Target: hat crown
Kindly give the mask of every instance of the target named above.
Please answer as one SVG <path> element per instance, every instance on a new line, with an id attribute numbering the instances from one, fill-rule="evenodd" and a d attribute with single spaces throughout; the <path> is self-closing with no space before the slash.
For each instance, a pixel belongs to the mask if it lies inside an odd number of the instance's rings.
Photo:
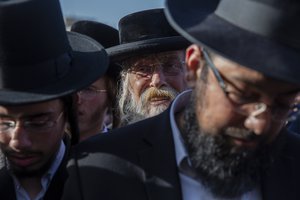
<path id="1" fill-rule="evenodd" d="M 108 62 L 107 55 L 102 46 L 92 39 L 77 33 L 67 34 L 65 27 L 60 5 L 59 0 L 10 0 L 6 1 L 0 1 L 0 105 L 16 105 L 39 102 L 61 97 L 69 94 L 83 88 L 95 81 L 106 69 Z"/>
<path id="2" fill-rule="evenodd" d="M 192 42 L 211 49 L 215 51 L 219 54 L 241 65 L 262 73 L 267 76 L 280 80 L 292 83 L 300 84 L 300 26 L 298 25 L 300 20 L 300 0 L 194 0 L 166 0 L 166 16 L 174 28 Z M 211 1 L 215 3 L 215 8 L 206 3 Z"/>
<path id="3" fill-rule="evenodd" d="M 297 0 L 252 0 L 222 0 L 219 5 L 215 12 L 215 14 L 224 19 L 228 21 L 236 26 L 256 34 L 266 37 L 272 38 L 278 41 L 286 44 L 290 46 L 300 48 L 300 26 L 296 25 L 300 22 L 300 2 Z"/>
<path id="4" fill-rule="evenodd" d="M 119 45 L 119 34 L 118 30 L 108 25 L 99 22 L 86 20 L 82 20 L 76 22 L 72 25 L 70 31 L 80 33 L 88 36 L 94 39 L 106 48 L 113 47 L 111 46 Z M 106 75 L 114 79 L 117 79 L 119 75 L 120 70 L 120 66 L 119 66 L 115 63 L 110 63 L 109 67 L 106 72 Z"/>
<path id="5" fill-rule="evenodd" d="M 119 37 L 118 30 L 108 25 L 99 22 L 84 20 L 80 21 L 78 21 L 74 23 L 71 27 L 71 31 L 80 33 L 88 36 L 94 39 L 106 48 L 108 48 L 119 44 Z"/>
<path id="6" fill-rule="evenodd" d="M 48 59 L 54 58 L 70 50 L 70 48 L 66 34 L 65 27 L 59 1 L 55 0 L 10 0 L 8 1 L 0 2 L 0 67 L 39 63 Z"/>
<path id="7" fill-rule="evenodd" d="M 119 22 L 119 33 L 120 43 L 122 44 L 140 41 L 154 39 L 176 36 L 180 35 L 169 25 L 169 24 L 164 14 L 163 9 L 151 9 L 130 14 L 122 18 Z"/>

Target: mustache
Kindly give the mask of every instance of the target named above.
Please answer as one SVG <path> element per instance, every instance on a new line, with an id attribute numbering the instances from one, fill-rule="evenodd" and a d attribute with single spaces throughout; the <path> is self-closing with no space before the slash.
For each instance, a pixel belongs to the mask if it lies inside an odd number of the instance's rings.
<path id="1" fill-rule="evenodd" d="M 240 139 L 249 140 L 258 140 L 262 137 L 257 135 L 253 132 L 253 131 L 241 128 L 232 127 L 228 127 L 228 128 L 224 130 L 224 135 L 227 136 L 228 136 Z"/>
<path id="2" fill-rule="evenodd" d="M 175 89 L 168 87 L 163 87 L 158 89 L 158 88 L 153 87 L 144 91 L 142 95 L 141 94 L 142 100 L 144 100 L 146 102 L 150 101 L 153 98 L 164 98 L 172 100 L 176 97 L 179 92 L 178 93 Z"/>
<path id="3" fill-rule="evenodd" d="M 40 152 L 33 151 L 27 150 L 23 150 L 19 152 L 13 151 L 15 150 L 7 149 L 3 151 L 3 154 L 6 156 L 11 157 L 9 156 L 18 157 L 28 157 L 33 156 L 40 155 Z"/>

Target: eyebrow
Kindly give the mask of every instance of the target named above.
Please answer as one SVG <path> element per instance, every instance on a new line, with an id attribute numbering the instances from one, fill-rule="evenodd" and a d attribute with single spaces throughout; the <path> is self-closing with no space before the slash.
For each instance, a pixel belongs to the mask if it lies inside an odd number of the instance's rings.
<path id="1" fill-rule="evenodd" d="M 53 112 L 42 112 L 44 113 L 39 113 L 33 114 L 23 115 L 17 119 L 35 118 L 41 117 L 53 114 Z M 16 118 L 15 116 L 7 114 L 4 114 L 0 113 L 0 117 L 7 118 Z"/>
<path id="2" fill-rule="evenodd" d="M 291 94 L 297 95 L 297 93 L 300 93 L 300 89 L 297 89 L 289 91 L 281 94 L 286 95 L 293 95 Z"/>

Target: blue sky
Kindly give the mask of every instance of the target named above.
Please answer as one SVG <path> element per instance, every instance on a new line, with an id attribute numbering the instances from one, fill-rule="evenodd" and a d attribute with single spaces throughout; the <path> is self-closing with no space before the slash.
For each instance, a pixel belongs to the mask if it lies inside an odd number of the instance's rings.
<path id="1" fill-rule="evenodd" d="M 80 18 L 85 19 L 93 20 L 108 24 L 116 28 L 118 23 L 119 19 L 128 14 L 138 11 L 153 8 L 162 8 L 164 5 L 164 0 L 60 0 L 64 16 L 71 16 Z"/>

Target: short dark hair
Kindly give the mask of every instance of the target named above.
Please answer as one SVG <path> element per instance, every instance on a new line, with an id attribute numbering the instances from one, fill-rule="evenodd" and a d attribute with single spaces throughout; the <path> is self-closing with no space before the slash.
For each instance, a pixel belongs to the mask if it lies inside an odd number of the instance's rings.
<path id="1" fill-rule="evenodd" d="M 80 135 L 78 124 L 77 114 L 77 109 L 75 105 L 75 102 L 74 97 L 71 93 L 71 95 L 68 95 L 61 98 L 62 101 L 64 106 L 64 111 L 66 115 L 68 123 L 68 130 L 66 131 L 69 135 L 71 138 L 71 144 L 73 145 L 78 143 L 79 141 L 79 133 Z"/>

